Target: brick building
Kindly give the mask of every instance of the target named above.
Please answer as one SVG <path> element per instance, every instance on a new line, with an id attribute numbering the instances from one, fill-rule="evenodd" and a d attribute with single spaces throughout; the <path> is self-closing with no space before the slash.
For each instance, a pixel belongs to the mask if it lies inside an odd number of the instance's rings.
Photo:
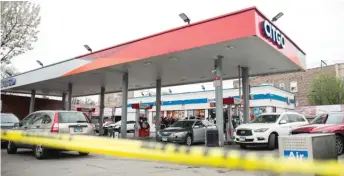
<path id="1" fill-rule="evenodd" d="M 296 102 L 296 106 L 305 106 L 309 105 L 307 99 L 308 89 L 312 81 L 318 74 L 323 73 L 344 77 L 344 64 L 336 64 L 327 66 L 309 69 L 304 72 L 298 72 L 282 74 L 263 76 L 254 77 L 250 78 L 250 85 L 257 86 L 263 84 L 271 84 L 284 90 L 294 93 Z M 238 87 L 238 79 L 233 82 L 233 87 L 236 88 Z"/>

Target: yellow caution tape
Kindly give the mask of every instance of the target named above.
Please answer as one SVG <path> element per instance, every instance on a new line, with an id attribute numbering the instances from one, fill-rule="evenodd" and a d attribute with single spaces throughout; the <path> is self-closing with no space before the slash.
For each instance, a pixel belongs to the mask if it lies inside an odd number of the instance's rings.
<path id="1" fill-rule="evenodd" d="M 235 150 L 228 150 L 221 148 L 193 147 L 181 146 L 177 145 L 142 141 L 107 138 L 92 136 L 88 136 L 45 133 L 31 133 L 13 130 L 10 131 L 2 130 L 1 134 L 1 139 L 24 143 L 45 145 L 44 146 L 67 150 L 94 153 L 128 158 L 143 159 L 158 161 L 162 161 L 181 164 L 227 168 L 230 169 L 241 169 L 255 171 L 268 171 L 280 173 L 298 173 L 309 174 L 332 175 L 340 175 L 344 174 L 344 164 L 337 161 L 319 161 L 278 158 L 271 155 L 262 155 L 253 152 L 245 153 Z"/>

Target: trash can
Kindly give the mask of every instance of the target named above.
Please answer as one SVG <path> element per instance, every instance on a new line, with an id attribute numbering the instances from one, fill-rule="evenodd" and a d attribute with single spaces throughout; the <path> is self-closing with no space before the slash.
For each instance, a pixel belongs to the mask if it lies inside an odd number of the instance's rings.
<path id="1" fill-rule="evenodd" d="M 207 126 L 205 132 L 206 133 L 205 136 L 206 137 L 205 140 L 205 146 L 210 147 L 219 147 L 219 136 L 218 127 L 215 125 L 210 125 L 212 126 Z"/>

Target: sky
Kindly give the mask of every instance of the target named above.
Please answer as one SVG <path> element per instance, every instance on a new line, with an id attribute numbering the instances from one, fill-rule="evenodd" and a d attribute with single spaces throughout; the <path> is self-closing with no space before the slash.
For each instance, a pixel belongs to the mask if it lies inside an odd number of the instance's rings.
<path id="1" fill-rule="evenodd" d="M 281 11 L 285 14 L 275 24 L 300 47 L 306 52 L 307 68 L 320 67 L 320 59 L 330 64 L 344 62 L 344 0 L 229 0 L 175 0 L 171 1 L 153 0 L 127 0 L 123 1 L 105 0 L 90 1 L 80 0 L 34 0 L 41 5 L 41 22 L 39 29 L 38 41 L 34 45 L 34 49 L 13 59 L 12 64 L 21 72 L 38 68 L 37 59 L 45 65 L 54 63 L 87 53 L 83 45 L 88 44 L 94 51 L 180 26 L 185 25 L 178 15 L 183 12 L 187 14 L 193 23 L 199 21 L 249 7 L 255 6 L 267 16 L 271 18 Z M 181 86 L 171 88 L 174 93 L 192 90 L 201 90 L 200 84 Z M 232 81 L 225 81 L 224 88 L 232 88 Z M 206 89 L 213 89 L 212 83 L 205 83 Z M 163 92 L 169 89 L 164 87 Z"/>

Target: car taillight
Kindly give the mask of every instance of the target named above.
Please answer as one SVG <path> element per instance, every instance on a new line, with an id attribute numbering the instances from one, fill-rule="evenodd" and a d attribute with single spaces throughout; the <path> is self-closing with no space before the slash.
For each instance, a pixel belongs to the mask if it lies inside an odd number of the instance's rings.
<path id="1" fill-rule="evenodd" d="M 53 123 L 51 128 L 51 132 L 58 133 L 59 131 L 59 126 L 58 117 L 58 113 L 56 112 L 54 116 Z"/>

